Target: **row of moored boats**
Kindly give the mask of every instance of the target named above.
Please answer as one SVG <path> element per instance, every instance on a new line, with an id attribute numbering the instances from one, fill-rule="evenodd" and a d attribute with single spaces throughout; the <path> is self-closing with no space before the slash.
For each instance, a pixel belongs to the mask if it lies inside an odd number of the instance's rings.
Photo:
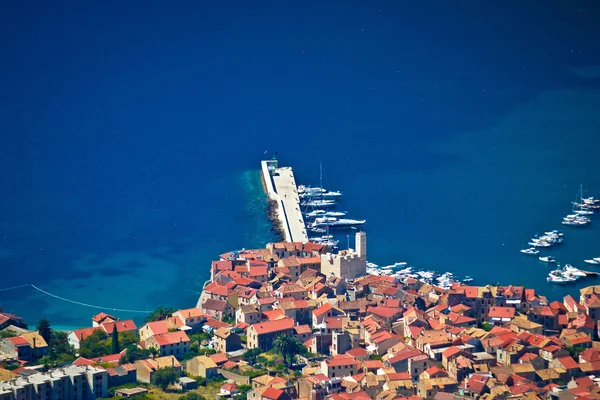
<path id="1" fill-rule="evenodd" d="M 530 247 L 520 250 L 521 253 L 528 255 L 537 256 L 540 261 L 548 264 L 557 264 L 557 268 L 548 274 L 547 281 L 554 284 L 565 284 L 574 282 L 591 274 L 576 268 L 569 264 L 561 268 L 556 259 L 552 256 L 539 254 L 541 250 L 551 248 L 564 242 L 564 233 L 553 229 L 553 231 L 545 232 L 544 235 L 533 237 L 528 243 Z M 600 209 L 600 200 L 591 197 L 583 198 L 583 189 L 581 185 L 575 202 L 573 202 L 572 213 L 563 218 L 562 224 L 568 226 L 579 227 L 588 226 L 591 222 L 591 217 L 596 209 Z M 600 257 L 584 260 L 589 264 L 600 264 Z"/>
<path id="2" fill-rule="evenodd" d="M 364 224 L 367 220 L 360 220 L 345 218 L 347 213 L 343 211 L 332 210 L 337 204 L 342 195 L 340 191 L 329 191 L 321 187 L 314 187 L 299 185 L 298 192 L 305 221 L 307 221 L 307 229 L 311 232 L 324 234 L 324 235 L 309 238 L 313 242 L 327 245 L 330 247 L 337 248 L 339 243 L 329 232 L 330 229 L 336 229 L 356 227 Z"/>

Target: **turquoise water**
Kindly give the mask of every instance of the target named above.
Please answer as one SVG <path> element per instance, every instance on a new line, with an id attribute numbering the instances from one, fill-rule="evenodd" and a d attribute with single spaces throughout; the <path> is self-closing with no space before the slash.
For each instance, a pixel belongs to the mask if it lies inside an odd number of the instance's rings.
<path id="1" fill-rule="evenodd" d="M 519 13 L 511 4 L 488 1 L 387 4 L 328 2 L 300 5 L 275 3 L 171 4 L 150 0 L 144 4 L 112 3 L 45 5 L 7 4 L 0 16 L 0 49 L 5 56 L 0 71 L 4 77 L 0 98 L 0 289 L 30 283 L 59 296 L 94 305 L 143 311 L 159 306 L 193 307 L 213 259 L 229 249 L 262 247 L 273 238 L 265 214 L 266 202 L 258 176 L 260 160 L 277 152 L 282 164 L 292 166 L 300 183 L 317 184 L 321 159 L 329 187 L 345 192 L 342 206 L 351 217 L 367 219 L 369 260 L 381 265 L 404 260 L 417 267 L 473 276 L 478 284 L 498 282 L 527 285 L 555 299 L 593 280 L 565 288 L 550 286 L 544 281 L 549 267 L 517 252 L 533 234 L 559 228 L 581 183 L 590 196 L 600 197 L 600 72 L 600 12 L 593 1 L 519 4 Z M 31 289 L 0 290 L 0 307 L 24 316 L 31 324 L 44 315 L 57 327 L 86 326 L 97 310 L 52 298 Z M 595 219 L 590 229 L 565 229 L 565 245 L 550 251 L 562 262 L 593 270 L 582 259 L 600 255 L 600 220 Z M 140 313 L 117 313 L 120 318 L 142 318 Z"/>

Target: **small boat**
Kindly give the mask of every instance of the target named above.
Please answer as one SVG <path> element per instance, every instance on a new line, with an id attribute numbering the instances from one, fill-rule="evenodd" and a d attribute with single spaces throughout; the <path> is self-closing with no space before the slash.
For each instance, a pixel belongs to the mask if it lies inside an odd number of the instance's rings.
<path id="1" fill-rule="evenodd" d="M 583 261 L 589 264 L 593 264 L 595 265 L 600 264 L 600 260 L 592 259 L 587 259 L 589 260 L 585 260 Z"/>
<path id="2" fill-rule="evenodd" d="M 559 284 L 566 284 L 571 283 L 576 281 L 576 279 L 572 277 L 566 276 L 559 271 L 559 273 L 553 274 L 553 270 L 547 278 L 548 283 Z"/>
<path id="3" fill-rule="evenodd" d="M 532 247 L 533 248 L 524 249 L 520 250 L 521 253 L 529 255 L 537 255 L 539 254 L 539 250 L 536 249 Z"/>
<path id="4" fill-rule="evenodd" d="M 546 263 L 556 263 L 556 259 L 555 259 L 551 256 L 541 256 L 540 255 L 539 260 Z"/>
<path id="5" fill-rule="evenodd" d="M 586 273 L 585 273 L 577 268 L 576 268 L 569 264 L 566 264 L 563 270 L 563 274 L 565 275 L 575 277 L 573 278 L 577 279 L 584 277 L 587 277 Z"/>
<path id="6" fill-rule="evenodd" d="M 302 207 L 303 206 L 310 207 L 332 207 L 336 204 L 335 200 L 327 200 L 321 199 L 319 200 L 309 200 L 301 202 Z"/>

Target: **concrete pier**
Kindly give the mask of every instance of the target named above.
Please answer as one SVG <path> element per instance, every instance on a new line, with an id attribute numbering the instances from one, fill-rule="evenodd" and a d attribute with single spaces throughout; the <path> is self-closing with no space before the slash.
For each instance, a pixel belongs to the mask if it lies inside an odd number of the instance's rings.
<path id="1" fill-rule="evenodd" d="M 280 221 L 284 232 L 285 240 L 289 242 L 308 242 L 308 237 L 304 220 L 301 212 L 300 199 L 298 195 L 296 181 L 291 167 L 278 167 L 277 160 L 267 160 L 261 162 L 262 172 L 269 198 L 277 203 L 278 217 Z"/>

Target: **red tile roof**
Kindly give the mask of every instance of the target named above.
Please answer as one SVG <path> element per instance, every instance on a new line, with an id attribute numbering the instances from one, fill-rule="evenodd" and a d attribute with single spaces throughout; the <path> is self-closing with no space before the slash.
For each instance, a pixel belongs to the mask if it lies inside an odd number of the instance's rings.
<path id="1" fill-rule="evenodd" d="M 367 313 L 373 314 L 388 319 L 386 318 L 391 318 L 395 316 L 399 316 L 402 312 L 400 309 L 387 307 L 378 306 L 372 307 L 372 306 L 367 308 Z"/>
<path id="2" fill-rule="evenodd" d="M 79 357 L 75 361 L 74 360 L 72 364 L 78 366 L 94 366 L 95 364 L 95 362 L 89 359 L 83 357 Z"/>
<path id="3" fill-rule="evenodd" d="M 157 343 L 162 346 L 184 342 L 189 342 L 190 340 L 186 333 L 182 331 L 177 331 L 175 332 L 169 332 L 156 335 L 153 336 Z"/>
<path id="4" fill-rule="evenodd" d="M 330 304 L 326 302 L 319 307 L 315 309 L 312 311 L 314 316 L 318 317 L 324 314 L 329 311 L 333 308 Z"/>
<path id="5" fill-rule="evenodd" d="M 266 276 L 267 274 L 267 266 L 253 266 L 250 268 L 249 275 L 249 276 L 253 277 L 258 276 Z"/>
<path id="6" fill-rule="evenodd" d="M 364 367 L 368 369 L 375 369 L 384 368 L 384 365 L 382 361 L 380 360 L 364 360 L 363 363 Z"/>
<path id="7" fill-rule="evenodd" d="M 230 294 L 231 290 L 224 285 L 221 284 L 216 281 L 215 281 L 213 282 L 212 282 L 204 288 L 204 292 L 223 296 L 227 296 Z"/>
<path id="8" fill-rule="evenodd" d="M 511 307 L 491 307 L 489 312 L 488 315 L 490 318 L 514 318 L 515 314 L 515 308 Z"/>
<path id="9" fill-rule="evenodd" d="M 228 357 L 227 356 L 225 353 L 216 353 L 208 356 L 210 357 L 217 365 L 224 364 L 228 361 Z"/>
<path id="10" fill-rule="evenodd" d="M 361 364 L 352 357 L 348 355 L 337 355 L 332 358 L 327 360 L 326 359 L 326 364 L 328 367 L 337 366 L 348 366 L 353 365 L 358 366 Z"/>
<path id="11" fill-rule="evenodd" d="M 276 309 L 274 310 L 266 310 L 262 312 L 263 317 L 270 321 L 280 319 L 286 317 L 284 311 L 280 309 Z"/>
<path id="12" fill-rule="evenodd" d="M 558 358 L 558 362 L 566 369 L 575 369 L 579 368 L 579 366 L 577 362 L 570 356 L 565 356 L 567 357 Z"/>
<path id="13" fill-rule="evenodd" d="M 443 357 L 444 357 L 448 358 L 453 356 L 462 352 L 463 351 L 454 346 L 450 347 L 442 353 Z"/>
<path id="14" fill-rule="evenodd" d="M 117 318 L 116 318 L 111 315 L 101 312 L 93 317 L 92 319 L 94 322 L 101 323 L 104 319 L 109 318 L 113 320 L 117 320 Z"/>
<path id="15" fill-rule="evenodd" d="M 407 372 L 400 372 L 398 373 L 393 373 L 387 374 L 388 378 L 391 380 L 412 380 L 412 379 L 411 375 Z"/>
<path id="16" fill-rule="evenodd" d="M 147 323 L 148 328 L 150 329 L 153 335 L 168 333 L 169 327 L 166 320 L 161 320 L 159 321 L 154 321 Z"/>
<path id="17" fill-rule="evenodd" d="M 105 332 L 109 334 L 113 332 L 115 325 L 118 332 L 132 332 L 137 330 L 137 326 L 133 320 L 129 319 L 130 320 L 126 320 L 114 322 L 106 322 L 101 325 Z"/>
<path id="18" fill-rule="evenodd" d="M 91 328 L 84 328 L 75 330 L 71 333 L 76 337 L 78 341 L 84 340 L 88 337 L 96 330 L 102 328 L 97 327 L 93 327 Z"/>
<path id="19" fill-rule="evenodd" d="M 365 348 L 357 347 L 355 348 L 350 350 L 345 353 L 346 354 L 351 356 L 355 358 L 358 357 L 364 357 L 368 355 L 368 353 Z"/>
<path id="20" fill-rule="evenodd" d="M 303 325 L 295 326 L 294 328 L 296 332 L 296 334 L 307 334 L 312 333 L 311 327 L 308 325 L 307 324 Z"/>
<path id="21" fill-rule="evenodd" d="M 276 400 L 280 398 L 284 395 L 285 392 L 279 389 L 277 389 L 273 387 L 269 387 L 262 393 L 262 397 L 263 399 Z"/>
<path id="22" fill-rule="evenodd" d="M 282 331 L 292 329 L 295 323 L 294 319 L 288 318 L 284 318 L 272 321 L 262 322 L 251 325 L 255 330 L 259 334 L 264 334 Z"/>

